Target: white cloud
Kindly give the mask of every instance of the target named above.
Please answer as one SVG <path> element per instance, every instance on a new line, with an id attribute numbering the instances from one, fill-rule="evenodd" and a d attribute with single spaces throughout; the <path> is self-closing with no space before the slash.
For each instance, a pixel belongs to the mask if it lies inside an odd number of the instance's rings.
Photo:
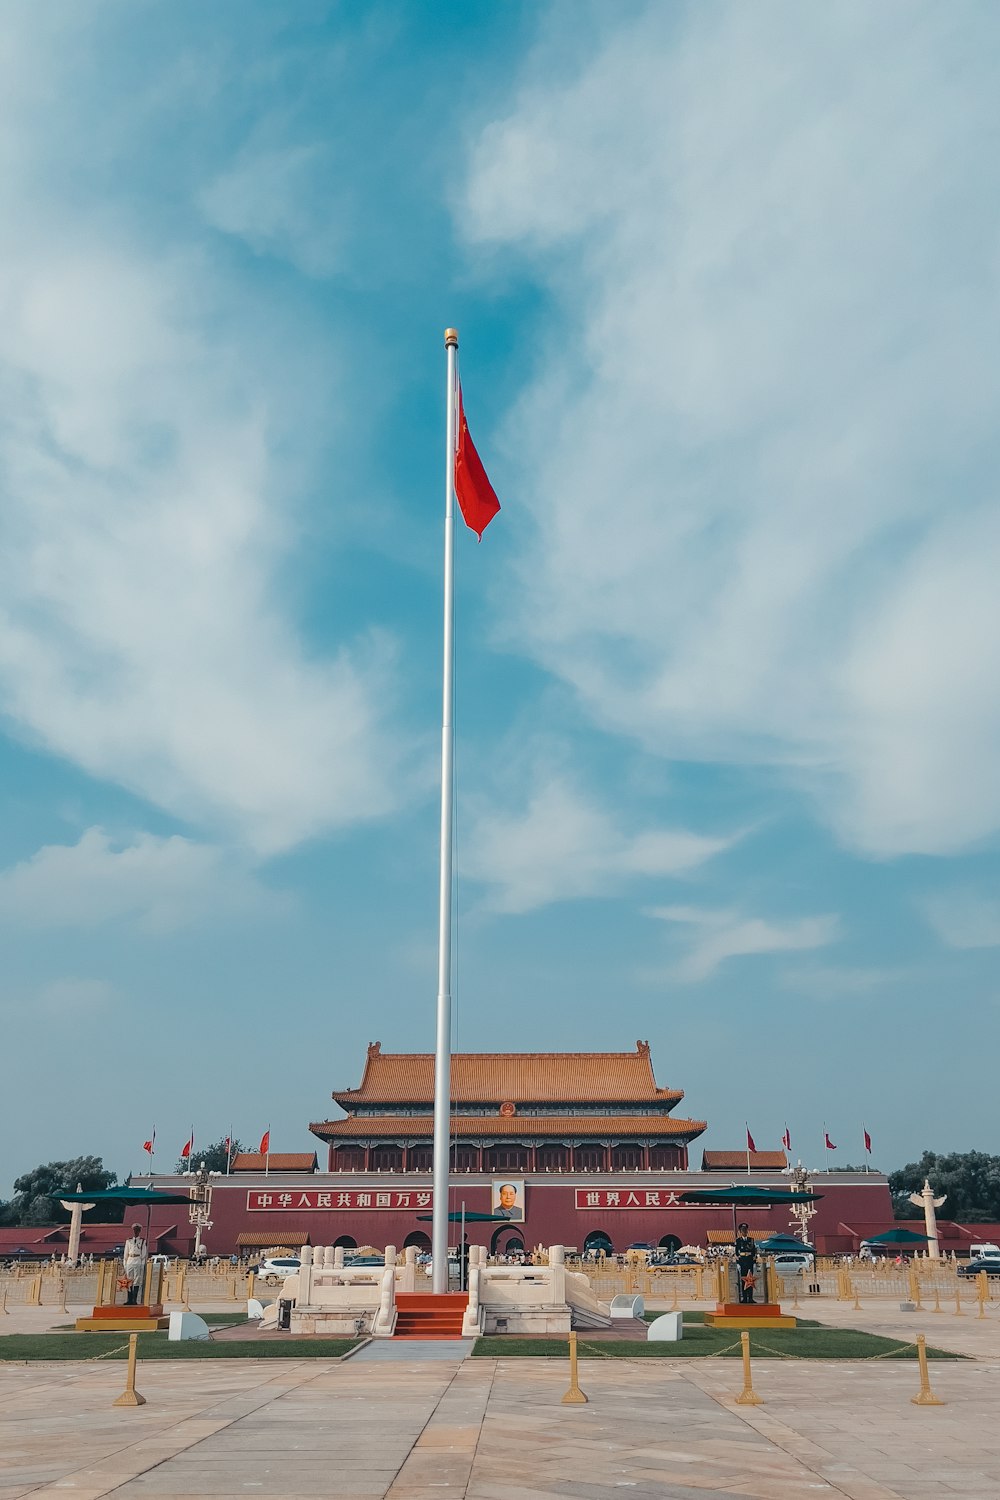
<path id="1" fill-rule="evenodd" d="M 544 45 L 510 111 L 479 134 L 459 215 L 473 242 L 515 249 L 557 297 L 566 317 L 538 349 L 538 370 L 508 425 L 512 522 L 532 535 L 520 568 L 515 636 L 534 656 L 573 685 L 593 718 L 665 756 L 776 765 L 808 792 L 844 841 L 867 853 L 952 852 L 1000 827 L 1000 679 L 993 659 L 1000 628 L 1000 535 L 994 429 L 1000 382 L 994 351 L 1000 338 L 999 215 L 991 134 L 1000 15 L 994 6 L 856 5 L 812 7 L 647 7 L 605 31 L 574 71 Z"/>
<path id="2" fill-rule="evenodd" d="M 400 798 L 400 744 L 387 722 L 394 699 L 393 650 L 386 640 L 343 632 L 322 654 L 309 651 L 294 623 L 286 572 L 299 540 L 294 507 L 310 462 L 304 457 L 318 385 L 316 359 L 304 328 L 260 309 L 256 289 L 212 267 L 196 211 L 136 224 L 128 191 L 102 193 L 66 180 L 68 141 L 102 128 L 106 100 L 73 96 L 76 62 L 100 45 L 100 31 L 46 36 L 26 6 L 7 30 L 0 65 L 0 135 L 5 143 L 0 191 L 0 602 L 0 708 L 16 734 L 195 823 L 269 854 L 324 830 L 384 813 Z M 115 105 L 121 138 L 147 126 L 146 99 L 125 94 Z M 325 367 L 324 400 L 335 408 L 342 374 Z"/>
<path id="3" fill-rule="evenodd" d="M 682 905 L 673 905 L 648 909 L 647 916 L 693 929 L 687 953 L 671 972 L 674 978 L 695 983 L 708 978 L 725 961 L 734 957 L 817 949 L 835 941 L 839 932 L 839 919 L 834 915 L 811 916 L 779 922 L 753 917 L 745 917 L 735 912 L 710 910 Z"/>
<path id="4" fill-rule="evenodd" d="M 35 1008 L 51 1016 L 62 1020 L 104 1012 L 112 1005 L 116 997 L 116 990 L 108 982 L 98 979 L 69 976 L 48 981 L 40 986 L 32 1002 Z"/>
<path id="5" fill-rule="evenodd" d="M 462 874 L 487 886 L 489 908 L 500 912 L 521 913 L 561 900 L 615 893 L 637 877 L 667 877 L 689 873 L 732 844 L 733 839 L 707 837 L 681 830 L 655 828 L 629 834 L 622 831 L 615 819 L 559 770 L 542 775 L 522 812 L 497 811 L 495 803 L 472 803 L 468 833 L 462 839 Z"/>
<path id="6" fill-rule="evenodd" d="M 888 985 L 894 985 L 920 977 L 914 969 L 900 966 L 886 967 L 854 967 L 814 966 L 784 970 L 780 977 L 780 982 L 784 988 L 823 1002 L 849 998 L 862 998 L 870 996 Z"/>
<path id="7" fill-rule="evenodd" d="M 0 872 L 0 923 L 15 928 L 87 928 L 130 919 L 149 932 L 164 933 L 186 925 L 218 920 L 228 913 L 262 911 L 280 906 L 282 897 L 269 895 L 238 862 L 222 850 L 177 836 L 161 837 L 139 832 L 126 840 L 112 839 L 102 828 L 87 829 L 75 845 L 48 845 L 21 863 Z"/>
<path id="8" fill-rule="evenodd" d="M 199 201 L 208 221 L 221 230 L 244 240 L 258 253 L 283 257 L 310 275 L 325 276 L 340 268 L 345 256 L 344 206 L 337 190 L 337 176 L 328 146 L 318 144 L 282 146 L 257 143 L 241 152 L 235 162 L 204 188 Z"/>
<path id="9" fill-rule="evenodd" d="M 941 940 L 950 947 L 958 949 L 974 949 L 1000 946 L 1000 897 L 985 897 L 970 888 L 932 895 L 922 903 L 924 913 L 931 926 Z"/>

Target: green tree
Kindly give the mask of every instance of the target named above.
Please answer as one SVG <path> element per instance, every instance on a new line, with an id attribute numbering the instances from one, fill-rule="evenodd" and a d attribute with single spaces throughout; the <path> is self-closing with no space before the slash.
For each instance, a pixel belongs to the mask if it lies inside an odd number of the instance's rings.
<path id="1" fill-rule="evenodd" d="M 227 1152 L 225 1137 L 205 1148 L 199 1147 L 192 1153 L 190 1160 L 179 1159 L 176 1168 L 177 1172 L 183 1173 L 189 1170 L 197 1171 L 203 1162 L 208 1171 L 227 1172 L 227 1161 L 246 1149 L 235 1136 Z"/>
<path id="2" fill-rule="evenodd" d="M 977 1151 L 941 1154 L 925 1150 L 919 1161 L 905 1166 L 888 1176 L 897 1219 L 919 1217 L 919 1209 L 909 1202 L 909 1193 L 922 1190 L 925 1178 L 929 1179 L 936 1195 L 947 1195 L 941 1215 L 947 1219 L 969 1222 L 1000 1221 L 1000 1156 Z"/>
<path id="3" fill-rule="evenodd" d="M 116 1184 L 116 1174 L 104 1168 L 102 1158 L 89 1155 L 65 1161 L 55 1161 L 40 1165 L 18 1178 L 14 1184 L 14 1196 L 9 1205 L 3 1205 L 10 1210 L 9 1223 L 28 1226 L 67 1222 L 70 1214 L 60 1206 L 60 1197 L 76 1191 L 78 1182 L 84 1191 L 103 1190 Z M 123 1205 L 110 1204 L 102 1214 L 106 1222 L 117 1222 L 123 1217 Z"/>

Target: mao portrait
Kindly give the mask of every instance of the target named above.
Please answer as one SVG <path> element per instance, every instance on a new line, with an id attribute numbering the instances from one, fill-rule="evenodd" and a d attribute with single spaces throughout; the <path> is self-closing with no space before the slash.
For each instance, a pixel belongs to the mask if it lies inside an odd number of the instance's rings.
<path id="1" fill-rule="evenodd" d="M 520 1222 L 524 1220 L 524 1180 L 495 1180 L 492 1185 L 492 1211 L 494 1216 Z"/>

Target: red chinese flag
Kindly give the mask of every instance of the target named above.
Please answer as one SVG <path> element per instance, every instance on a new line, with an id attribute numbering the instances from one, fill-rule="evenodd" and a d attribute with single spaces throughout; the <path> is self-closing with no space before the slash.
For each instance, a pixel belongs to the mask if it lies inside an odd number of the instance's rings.
<path id="1" fill-rule="evenodd" d="M 151 1139 L 143 1142 L 143 1151 L 149 1154 L 153 1154 L 153 1142 Z"/>
<path id="2" fill-rule="evenodd" d="M 790 1133 L 786 1124 L 782 1138 L 782 1143 L 785 1150 L 789 1152 L 791 1148 Z"/>
<path id="3" fill-rule="evenodd" d="M 267 1155 L 269 1151 L 270 1129 L 268 1128 L 262 1136 L 259 1148 L 259 1154 L 263 1155 Z"/>
<path id="4" fill-rule="evenodd" d="M 748 1126 L 746 1131 L 747 1139 L 747 1151 L 751 1153 L 755 1153 L 757 1149 L 752 1136 Z"/>
<path id="5" fill-rule="evenodd" d="M 460 384 L 458 394 L 458 440 L 455 461 L 454 478 L 456 495 L 466 525 L 476 533 L 480 540 L 486 527 L 500 509 L 500 504 L 471 438 L 465 416 Z"/>
<path id="6" fill-rule="evenodd" d="M 872 1150 L 872 1143 L 870 1134 L 865 1127 L 863 1131 L 864 1137 L 865 1150 L 870 1154 Z"/>
<path id="7" fill-rule="evenodd" d="M 193 1133 L 183 1147 L 180 1154 L 182 1159 L 189 1159 L 193 1148 Z"/>
<path id="8" fill-rule="evenodd" d="M 828 1150 L 835 1150 L 837 1149 L 835 1145 L 831 1140 L 828 1132 L 824 1131 L 825 1139 L 825 1145 Z"/>
<path id="9" fill-rule="evenodd" d="M 226 1137 L 223 1144 L 223 1149 L 228 1153 L 230 1149 L 231 1143 L 231 1137 Z"/>

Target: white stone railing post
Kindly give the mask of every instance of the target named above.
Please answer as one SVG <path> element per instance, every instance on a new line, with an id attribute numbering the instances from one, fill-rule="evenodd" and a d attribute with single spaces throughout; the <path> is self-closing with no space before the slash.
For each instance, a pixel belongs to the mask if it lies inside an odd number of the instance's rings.
<path id="1" fill-rule="evenodd" d="M 311 1246 L 303 1246 L 300 1251 L 301 1265 L 298 1274 L 298 1290 L 297 1301 L 300 1306 L 308 1305 L 312 1299 L 313 1257 L 313 1252 Z"/>
<path id="2" fill-rule="evenodd" d="M 380 1301 L 372 1332 L 374 1337 L 391 1337 L 394 1332 L 396 1317 L 395 1292 L 395 1264 L 389 1262 L 387 1253 L 387 1263 L 382 1277 Z"/>
<path id="3" fill-rule="evenodd" d="M 463 1336 L 469 1337 L 478 1335 L 480 1331 L 480 1279 L 481 1271 L 478 1261 L 473 1262 L 470 1254 L 470 1260 L 468 1268 L 468 1304 L 463 1316 Z"/>
<path id="4" fill-rule="evenodd" d="M 333 1268 L 341 1271 L 344 1267 L 344 1245 L 338 1245 L 333 1248 Z"/>
<path id="5" fill-rule="evenodd" d="M 552 1302 L 559 1304 L 566 1303 L 566 1282 L 565 1249 L 562 1245 L 555 1245 L 549 1248 L 549 1266 L 552 1279 Z"/>

